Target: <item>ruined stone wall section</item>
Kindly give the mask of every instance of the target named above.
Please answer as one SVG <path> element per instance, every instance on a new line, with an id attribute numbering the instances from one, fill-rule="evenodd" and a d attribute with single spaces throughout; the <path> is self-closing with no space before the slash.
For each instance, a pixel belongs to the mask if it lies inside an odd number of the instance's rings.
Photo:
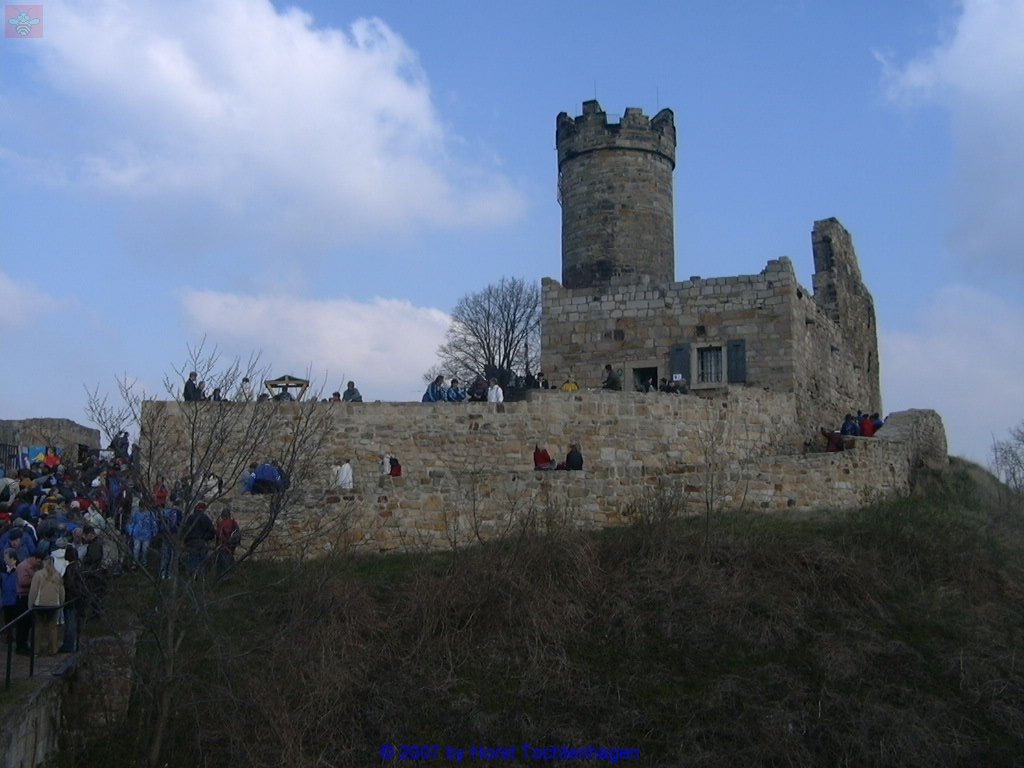
<path id="1" fill-rule="evenodd" d="M 371 403 L 316 406 L 332 409 L 335 424 L 320 455 L 312 459 L 310 480 L 296 488 L 297 500 L 277 523 L 265 554 L 311 556 L 348 548 L 377 552 L 440 549 L 498 538 L 525 524 L 541 529 L 555 524 L 594 529 L 629 523 L 629 505 L 643 494 L 674 487 L 687 499 L 685 511 L 699 512 L 708 470 L 705 449 L 708 445 L 722 468 L 716 472 L 720 508 L 768 512 L 855 508 L 869 501 L 906 493 L 923 456 L 937 458 L 945 441 L 941 419 L 932 411 L 894 413 L 876 438 L 853 439 L 853 449 L 840 454 L 787 454 L 784 427 L 796 417 L 796 397 L 757 389 L 730 389 L 720 397 L 707 397 L 598 392 L 568 393 L 540 391 L 531 402 L 492 404 Z M 532 449 L 539 441 L 560 459 L 569 441 L 580 441 L 585 459 L 584 472 L 533 472 Z M 251 530 L 268 505 L 268 498 L 233 493 L 227 497 L 243 527 Z M 354 465 L 355 489 L 346 491 L 328 487 L 328 466 L 347 457 Z M 403 477 L 380 476 L 379 457 L 383 451 L 400 457 Z M 199 407 L 254 408 L 259 404 L 205 403 Z M 283 420 L 292 406 L 280 406 Z"/>
<path id="2" fill-rule="evenodd" d="M 628 108 L 620 123 L 610 123 L 597 101 L 588 101 L 583 104 L 583 114 L 575 119 L 562 112 L 556 122 L 559 179 L 558 186 L 562 215 L 562 282 L 568 287 L 602 286 L 617 275 L 647 276 L 666 284 L 674 279 L 674 245 L 673 174 L 675 163 L 676 136 L 672 111 L 663 109 L 652 120 L 636 108 Z"/>
<path id="3" fill-rule="evenodd" d="M 851 401 L 851 407 L 864 409 L 870 412 L 882 412 L 876 320 L 873 298 L 863 282 L 851 235 L 835 217 L 815 222 L 812 232 L 812 244 L 815 270 L 813 281 L 815 303 L 826 313 L 840 332 L 830 345 L 841 350 L 845 365 L 838 369 L 845 378 L 845 385 L 851 389 L 857 399 Z M 836 359 L 831 355 L 817 364 Z M 805 369 L 810 374 L 815 369 Z"/>
<path id="4" fill-rule="evenodd" d="M 948 451 L 945 428 L 940 415 L 935 411 L 928 409 L 914 409 L 891 414 L 886 420 L 884 426 L 876 435 L 883 440 L 909 445 L 913 448 L 907 457 L 912 469 L 922 466 L 937 467 L 944 466 L 948 460 Z"/>
<path id="5" fill-rule="evenodd" d="M 522 525 L 540 530 L 565 525 L 587 530 L 630 524 L 630 505 L 644 495 L 671 491 L 682 500 L 680 514 L 702 514 L 707 464 L 666 462 L 654 473 L 641 461 L 625 471 L 610 471 L 600 458 L 617 456 L 620 448 L 611 447 L 598 453 L 583 472 L 540 472 L 518 469 L 424 469 L 396 478 L 356 473 L 356 488 L 345 493 L 308 486 L 290 513 L 280 520 L 264 554 L 268 556 L 315 556 L 334 551 L 351 550 L 373 552 L 443 550 L 514 535 Z M 901 427 L 886 437 L 852 439 L 852 449 L 833 454 L 730 456 L 715 477 L 719 490 L 717 510 L 773 513 L 855 509 L 867 504 L 909 493 L 918 457 L 937 449 L 942 433 L 941 419 L 932 411 L 909 411 L 889 417 Z M 261 497 L 241 497 L 233 503 L 242 525 L 258 516 L 267 502 Z"/>

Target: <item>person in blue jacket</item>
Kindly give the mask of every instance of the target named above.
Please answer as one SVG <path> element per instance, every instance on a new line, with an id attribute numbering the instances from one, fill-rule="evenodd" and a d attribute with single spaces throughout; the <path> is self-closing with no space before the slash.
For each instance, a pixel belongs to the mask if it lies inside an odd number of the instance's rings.
<path id="1" fill-rule="evenodd" d="M 459 385 L 458 379 L 453 377 L 450 386 L 446 391 L 445 400 L 449 402 L 463 402 L 467 397 L 466 392 Z"/>
<path id="2" fill-rule="evenodd" d="M 8 548 L 3 551 L 4 560 L 2 573 L 0 572 L 2 599 L 3 618 L 2 623 L 6 625 L 17 617 L 17 577 L 16 568 L 19 561 L 14 549 Z"/>
<path id="3" fill-rule="evenodd" d="M 428 386 L 421 401 L 426 403 L 441 402 L 445 401 L 446 391 L 443 376 L 439 375 Z"/>

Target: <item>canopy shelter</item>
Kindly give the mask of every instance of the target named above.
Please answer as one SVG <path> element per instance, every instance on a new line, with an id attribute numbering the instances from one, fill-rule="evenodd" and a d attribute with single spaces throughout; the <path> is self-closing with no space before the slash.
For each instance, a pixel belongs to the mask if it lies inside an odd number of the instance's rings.
<path id="1" fill-rule="evenodd" d="M 285 375 L 278 378 L 264 381 L 264 385 L 271 394 L 274 400 L 302 400 L 310 384 L 311 381 L 290 375 Z M 293 394 L 292 390 L 297 390 Z"/>

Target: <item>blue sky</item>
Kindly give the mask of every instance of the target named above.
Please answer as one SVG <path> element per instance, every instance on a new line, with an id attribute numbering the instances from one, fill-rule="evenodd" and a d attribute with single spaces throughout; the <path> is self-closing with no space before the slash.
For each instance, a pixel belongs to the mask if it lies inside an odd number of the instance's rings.
<path id="1" fill-rule="evenodd" d="M 1024 368 L 1016 338 L 1024 331 L 1024 0 L 872 0 L 856 3 L 768 0 L 764 2 L 335 2 L 63 0 L 45 3 L 42 39 L 0 39 L 0 300 L 5 319 L 0 355 L 5 363 L 0 418 L 63 416 L 84 422 L 85 387 L 109 388 L 124 373 L 153 391 L 203 336 L 230 357 L 259 350 L 275 372 L 312 373 L 330 386 L 354 378 L 367 399 L 417 399 L 454 302 L 506 274 L 533 279 L 560 275 L 560 213 L 556 198 L 555 118 L 596 97 L 614 120 L 629 106 L 674 109 L 679 143 L 675 178 L 677 278 L 758 273 L 769 259 L 790 256 L 805 287 L 811 284 L 810 231 L 814 220 L 836 216 L 851 232 L 879 314 L 884 409 L 935 408 L 945 417 L 951 452 L 985 462 L 991 441 L 1024 418 Z"/>

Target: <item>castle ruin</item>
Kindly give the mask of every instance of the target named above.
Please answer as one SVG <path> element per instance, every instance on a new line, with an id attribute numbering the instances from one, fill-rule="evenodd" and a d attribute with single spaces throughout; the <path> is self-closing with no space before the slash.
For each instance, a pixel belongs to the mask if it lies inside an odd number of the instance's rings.
<path id="1" fill-rule="evenodd" d="M 595 100 L 575 119 L 564 113 L 557 117 L 558 186 L 563 218 L 561 282 L 545 278 L 542 288 L 542 368 L 554 382 L 573 373 L 584 391 L 529 390 L 525 400 L 502 403 L 144 403 L 145 416 L 170 426 L 169 445 L 188 446 L 181 409 L 276 408 L 280 424 L 257 449 L 268 459 L 288 441 L 288 423 L 304 409 L 329 408 L 330 429 L 311 468 L 315 480 L 300 487 L 297 510 L 276 520 L 267 553 L 281 554 L 329 521 L 345 522 L 338 539 L 316 538 L 322 551 L 341 545 L 367 551 L 443 548 L 498 537 L 527 521 L 567 517 L 575 527 L 598 528 L 629 523 L 636 499 L 667 490 L 680 494 L 681 512 L 699 507 L 713 481 L 716 509 L 773 512 L 856 508 L 869 501 L 908 493 L 919 465 L 944 462 L 947 444 L 941 419 L 933 410 L 892 413 L 874 438 L 851 438 L 848 451 L 827 454 L 807 447 L 821 426 L 833 426 L 850 408 L 881 412 L 874 305 L 862 280 L 851 237 L 835 218 L 813 224 L 813 293 L 799 284 L 789 258 L 772 259 L 759 274 L 674 281 L 673 190 L 676 139 L 673 112 L 664 109 L 651 119 L 631 107 L 619 123 L 610 123 Z M 538 442 L 560 455 L 571 441 L 582 445 L 584 472 L 533 472 L 532 449 Z M 634 392 L 631 383 L 674 376 L 689 380 L 690 396 Z M 267 498 L 228 494 L 244 527 L 265 517 Z M 329 466 L 349 457 L 355 470 L 354 490 L 328 487 Z M 598 391 L 605 363 L 624 371 L 627 392 Z M 405 470 L 401 478 L 379 474 L 380 454 L 399 455 Z M 190 466 L 183 453 L 173 463 Z"/>
<path id="2" fill-rule="evenodd" d="M 771 259 L 759 274 L 674 281 L 673 178 L 676 140 L 673 112 L 664 108 L 652 120 L 635 108 L 629 108 L 619 123 L 609 122 L 597 101 L 587 101 L 577 118 L 562 112 L 557 119 L 558 187 L 562 213 L 562 282 L 543 280 L 542 347 L 541 368 L 555 381 L 573 373 L 582 387 L 599 387 L 604 364 L 622 370 L 627 390 L 659 378 L 684 377 L 694 393 L 707 393 L 727 387 L 755 387 L 799 395 L 793 447 L 823 426 L 834 426 L 848 410 L 881 411 L 874 301 L 862 280 L 851 236 L 835 218 L 815 222 L 811 236 L 814 259 L 813 294 L 799 284 L 789 258 Z"/>

